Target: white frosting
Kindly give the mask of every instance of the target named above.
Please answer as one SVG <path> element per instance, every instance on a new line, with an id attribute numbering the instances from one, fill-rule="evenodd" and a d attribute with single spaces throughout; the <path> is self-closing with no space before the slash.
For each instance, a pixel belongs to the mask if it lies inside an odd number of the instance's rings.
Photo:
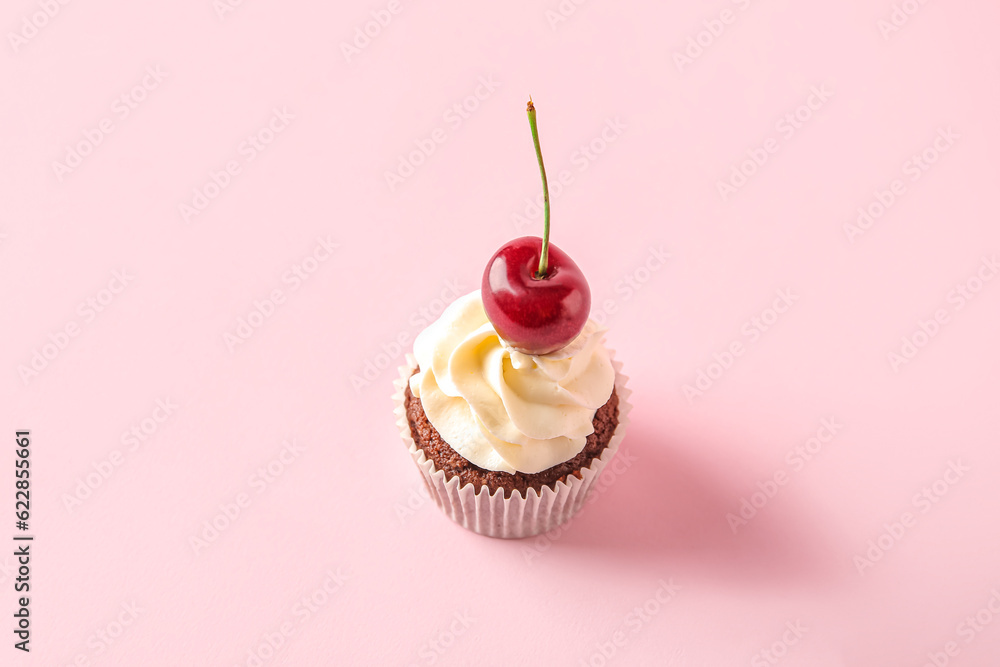
<path id="1" fill-rule="evenodd" d="M 416 337 L 413 351 L 421 370 L 410 379 L 411 393 L 420 399 L 428 420 L 455 451 L 479 467 L 493 471 L 536 473 L 571 459 L 584 449 L 587 436 L 593 432 L 594 413 L 610 399 L 616 375 L 603 342 L 604 330 L 590 319 L 578 337 L 564 348 L 545 355 L 530 355 L 515 351 L 501 339 L 486 316 L 478 290 L 461 297 L 448 306 L 439 319 Z"/>

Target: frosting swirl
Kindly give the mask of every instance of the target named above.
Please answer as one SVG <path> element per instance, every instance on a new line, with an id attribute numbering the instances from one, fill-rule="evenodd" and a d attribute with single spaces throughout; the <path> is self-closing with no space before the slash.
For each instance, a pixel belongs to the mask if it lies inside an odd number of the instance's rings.
<path id="1" fill-rule="evenodd" d="M 587 436 L 592 434 L 594 413 L 610 399 L 616 376 L 603 340 L 604 330 L 590 319 L 577 337 L 568 346 L 546 355 L 530 355 L 513 350 L 501 339 L 486 316 L 478 289 L 450 303 L 439 319 L 419 334 L 413 345 L 420 371 L 410 378 L 411 393 L 420 400 L 428 420 L 455 451 L 479 467 L 494 471 L 536 473 L 571 459 L 584 449 Z"/>

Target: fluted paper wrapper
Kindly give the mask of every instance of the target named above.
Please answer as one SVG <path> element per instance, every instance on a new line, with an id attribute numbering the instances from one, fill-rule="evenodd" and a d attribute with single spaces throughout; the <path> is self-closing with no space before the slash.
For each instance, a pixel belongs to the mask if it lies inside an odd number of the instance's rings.
<path id="1" fill-rule="evenodd" d="M 541 534 L 562 524 L 582 508 L 589 491 L 603 469 L 615 455 L 624 437 L 631 408 L 628 398 L 631 392 L 626 388 L 627 377 L 621 374 L 621 364 L 614 360 L 614 351 L 608 350 L 616 374 L 615 386 L 619 399 L 618 425 L 611 439 L 601 455 L 579 471 L 583 478 L 570 474 L 565 481 L 557 481 L 554 489 L 544 485 L 540 493 L 529 488 L 525 497 L 515 490 L 506 500 L 502 487 L 493 493 L 484 485 L 477 493 L 473 484 L 462 485 L 457 475 L 448 479 L 414 442 L 405 410 L 405 388 L 417 365 L 411 354 L 406 355 L 408 366 L 399 367 L 400 378 L 394 381 L 395 393 L 393 397 L 400 434 L 423 477 L 430 495 L 444 513 L 461 526 L 483 535 L 504 538 L 522 538 Z"/>

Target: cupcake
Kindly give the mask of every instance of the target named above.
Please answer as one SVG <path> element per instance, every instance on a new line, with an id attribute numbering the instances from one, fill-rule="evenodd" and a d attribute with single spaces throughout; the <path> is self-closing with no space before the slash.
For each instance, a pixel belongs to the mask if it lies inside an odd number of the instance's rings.
<path id="1" fill-rule="evenodd" d="M 567 255 L 548 242 L 547 191 L 544 238 L 524 237 L 504 245 L 487 264 L 481 288 L 453 301 L 436 321 L 419 334 L 396 383 L 395 406 L 399 431 L 431 494 L 444 513 L 464 527 L 484 535 L 515 538 L 536 535 L 560 525 L 581 508 L 596 478 L 614 455 L 624 435 L 628 409 L 626 380 L 604 343 L 605 331 L 589 318 L 590 290 L 579 268 Z M 545 188 L 544 167 L 539 150 L 533 104 L 529 101 L 528 114 Z"/>

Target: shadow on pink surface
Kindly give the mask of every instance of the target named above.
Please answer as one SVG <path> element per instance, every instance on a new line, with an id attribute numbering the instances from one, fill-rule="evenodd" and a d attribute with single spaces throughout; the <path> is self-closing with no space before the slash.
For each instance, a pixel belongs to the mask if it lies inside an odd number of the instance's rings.
<path id="1" fill-rule="evenodd" d="M 771 497 L 761 490 L 758 480 L 766 486 L 770 476 L 751 477 L 760 467 L 745 460 L 754 453 L 731 436 L 720 446 L 721 435 L 704 432 L 662 432 L 640 419 L 633 419 L 618 457 L 633 461 L 627 470 L 605 483 L 603 476 L 584 510 L 563 530 L 550 533 L 553 551 L 575 550 L 578 555 L 620 560 L 624 565 L 653 566 L 658 570 L 692 569 L 704 576 L 737 580 L 749 583 L 780 582 L 821 587 L 834 586 L 847 570 L 837 558 L 822 510 L 808 503 L 805 480 L 793 478 L 785 484 L 771 487 Z M 746 519 L 741 516 L 742 499 L 748 499 L 743 511 Z M 762 506 L 754 508 L 751 498 Z"/>

